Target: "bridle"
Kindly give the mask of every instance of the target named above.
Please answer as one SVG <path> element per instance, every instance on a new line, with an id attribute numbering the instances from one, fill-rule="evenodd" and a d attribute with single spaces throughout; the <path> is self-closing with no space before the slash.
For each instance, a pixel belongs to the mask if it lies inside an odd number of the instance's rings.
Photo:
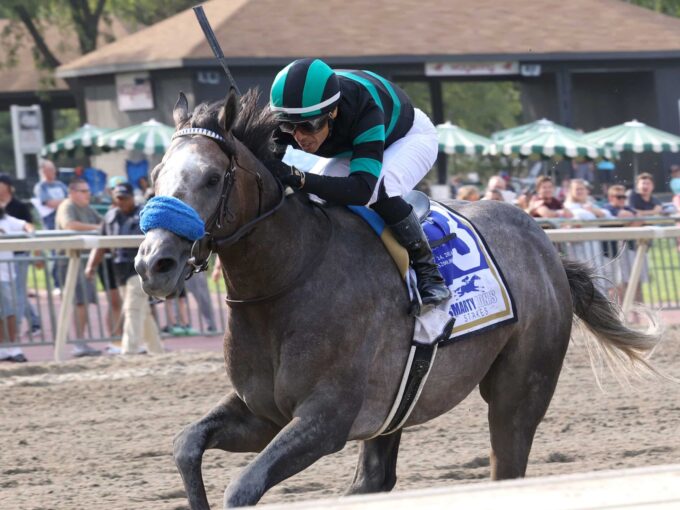
<path id="1" fill-rule="evenodd" d="M 193 243 L 190 253 L 189 264 L 193 268 L 186 277 L 187 280 L 194 274 L 207 270 L 210 258 L 219 246 L 223 246 L 235 243 L 247 235 L 254 227 L 258 223 L 276 212 L 284 204 L 286 193 L 278 178 L 276 181 L 280 198 L 277 204 L 271 209 L 263 214 L 262 209 L 264 182 L 259 172 L 242 167 L 237 167 L 255 177 L 258 188 L 258 213 L 256 217 L 229 235 L 219 236 L 212 234 L 213 229 L 221 230 L 224 225 L 233 221 L 235 216 L 233 212 L 229 209 L 228 200 L 236 181 L 237 158 L 235 154 L 231 154 L 227 140 L 221 135 L 209 129 L 192 127 L 179 130 L 174 133 L 171 139 L 198 135 L 206 137 L 214 141 L 228 158 L 229 162 L 222 184 L 219 200 L 215 210 L 205 222 L 205 235 Z M 207 252 L 207 256 L 201 257 L 201 254 Z"/>
<path id="2" fill-rule="evenodd" d="M 279 199 L 275 206 L 263 213 L 262 211 L 264 182 L 260 173 L 241 166 L 237 166 L 237 157 L 229 148 L 227 140 L 220 134 L 208 129 L 191 127 L 176 131 L 172 136 L 171 141 L 176 138 L 197 135 L 207 137 L 217 144 L 229 160 L 216 209 L 205 222 L 205 233 L 203 237 L 195 241 L 192 245 L 188 262 L 192 269 L 186 277 L 187 280 L 197 273 L 207 270 L 210 258 L 217 248 L 234 244 L 248 235 L 257 224 L 275 213 L 283 206 L 288 193 L 278 178 L 275 178 Z M 236 181 L 236 172 L 237 168 L 254 176 L 258 187 L 258 214 L 254 219 L 246 223 L 230 234 L 222 236 L 216 236 L 212 234 L 213 229 L 221 230 L 224 225 L 233 221 L 235 216 L 229 208 L 228 199 Z M 315 202 L 310 202 L 318 207 L 329 222 L 329 233 L 323 248 L 317 252 L 314 258 L 311 262 L 312 270 L 304 268 L 292 281 L 279 290 L 264 296 L 243 300 L 225 298 L 226 303 L 232 306 L 261 303 L 273 300 L 283 295 L 301 283 L 324 258 L 330 244 L 330 240 L 333 234 L 333 224 L 327 212 Z M 200 254 L 208 252 L 203 258 Z"/>

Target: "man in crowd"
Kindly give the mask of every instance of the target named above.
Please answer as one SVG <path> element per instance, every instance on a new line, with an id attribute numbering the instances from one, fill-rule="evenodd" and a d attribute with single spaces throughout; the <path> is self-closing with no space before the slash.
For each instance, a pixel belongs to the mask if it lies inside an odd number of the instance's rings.
<path id="1" fill-rule="evenodd" d="M 57 230 L 68 230 L 86 232 L 99 231 L 102 219 L 99 215 L 90 205 L 90 189 L 88 183 L 84 179 L 76 178 L 71 181 L 68 188 L 68 198 L 59 205 L 55 220 L 55 226 Z M 77 339 L 73 354 L 77 357 L 98 355 L 102 352 L 91 347 L 84 341 L 85 333 L 85 326 L 87 322 L 87 305 L 96 303 L 95 288 L 92 281 L 84 278 L 82 271 L 78 276 L 75 293 L 76 307 L 76 327 Z M 68 260 L 61 259 L 58 263 L 59 280 L 63 282 L 66 278 Z M 114 303 L 112 303 L 112 316 L 116 315 Z M 118 316 L 120 312 L 120 303 L 118 309 Z"/>
<path id="2" fill-rule="evenodd" d="M 0 361 L 21 362 L 28 361 L 20 348 L 11 346 L 16 340 L 16 317 L 14 293 L 12 292 L 13 282 L 15 280 L 14 265 L 11 261 L 13 257 L 12 253 L 8 251 L 0 251 Z M 0 206 L 0 234 L 10 234 L 22 232 L 32 232 L 34 228 L 31 224 L 5 213 L 4 207 Z M 8 340 L 7 344 L 3 343 Z"/>
<path id="3" fill-rule="evenodd" d="M 30 252 L 23 251 L 13 253 L 16 260 L 15 269 L 16 315 L 16 326 L 20 333 L 24 316 L 30 321 L 29 327 L 31 334 L 36 333 L 40 330 L 40 321 L 38 315 L 33 307 L 28 300 L 27 291 L 27 276 L 30 263 L 26 259 Z M 12 178 L 8 174 L 0 173 L 0 207 L 4 208 L 6 214 L 25 222 L 33 227 L 33 220 L 29 207 L 14 197 L 14 186 Z"/>
<path id="4" fill-rule="evenodd" d="M 536 194 L 530 199 L 528 212 L 532 217 L 553 218 L 570 218 L 574 216 L 569 209 L 565 209 L 562 202 L 554 196 L 555 188 L 551 178 L 547 176 L 539 176 L 536 181 Z"/>
<path id="5" fill-rule="evenodd" d="M 65 184 L 57 179 L 57 169 L 52 161 L 45 159 L 40 161 L 40 167 L 41 181 L 36 184 L 33 191 L 34 198 L 31 201 L 40 216 L 44 228 L 48 230 L 55 230 L 55 225 L 56 211 L 59 206 L 68 196 L 68 189 Z M 59 293 L 61 285 L 59 280 L 57 268 L 55 264 L 50 270 L 54 283 L 55 293 Z"/>
<path id="6" fill-rule="evenodd" d="M 654 181 L 652 175 L 645 172 L 637 176 L 635 183 L 635 190 L 630 194 L 628 206 L 635 210 L 637 216 L 659 216 L 662 212 L 662 204 L 657 198 L 653 196 L 654 186 Z"/>
<path id="7" fill-rule="evenodd" d="M 139 340 L 143 339 L 146 344 L 146 350 L 150 353 L 163 353 L 163 348 L 157 326 L 152 316 L 148 298 L 141 287 L 141 280 L 134 270 L 134 261 L 138 248 L 112 248 L 114 274 L 118 284 L 123 290 L 123 306 L 124 318 L 122 338 L 122 354 L 135 354 L 139 352 Z M 112 192 L 113 206 L 107 213 L 101 228 L 101 234 L 110 236 L 121 235 L 142 235 L 139 225 L 140 207 L 136 205 L 132 186 L 127 182 L 116 185 Z M 88 279 L 92 279 L 107 250 L 100 248 L 91 252 L 85 272 Z"/>
<path id="8" fill-rule="evenodd" d="M 608 241 L 603 243 L 605 262 L 603 268 L 607 272 L 606 276 L 615 284 L 613 298 L 621 302 L 627 286 L 635 257 L 636 244 L 632 241 L 622 242 Z M 622 185 L 612 185 L 607 189 L 608 203 L 601 208 L 607 211 L 613 218 L 632 218 L 636 216 L 635 210 L 626 204 L 626 188 Z M 640 277 L 640 285 L 648 280 L 647 263 L 645 259 Z M 639 226 L 635 223 L 625 223 L 625 226 Z M 641 300 L 642 296 L 638 292 L 638 299 Z"/>
<path id="9" fill-rule="evenodd" d="M 487 188 L 487 193 L 491 191 L 497 190 L 503 198 L 501 200 L 509 203 L 513 203 L 516 199 L 516 193 L 507 189 L 507 181 L 500 175 L 493 175 L 489 180 Z"/>
<path id="10" fill-rule="evenodd" d="M 36 209 L 41 213 L 42 220 L 46 229 L 55 230 L 55 225 L 56 211 L 60 204 L 67 198 L 69 191 L 65 184 L 57 180 L 57 171 L 53 162 L 49 160 L 41 160 L 40 169 L 42 179 L 34 188 L 34 195 L 36 198 L 37 205 Z"/>

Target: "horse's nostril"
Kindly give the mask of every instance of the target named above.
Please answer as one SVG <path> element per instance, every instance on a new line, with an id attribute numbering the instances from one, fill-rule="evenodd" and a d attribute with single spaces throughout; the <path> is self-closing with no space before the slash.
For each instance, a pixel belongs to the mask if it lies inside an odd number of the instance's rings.
<path id="1" fill-rule="evenodd" d="M 157 273 L 164 273 L 172 271 L 176 267 L 177 263 L 173 258 L 161 258 L 155 263 L 153 267 L 153 271 Z"/>

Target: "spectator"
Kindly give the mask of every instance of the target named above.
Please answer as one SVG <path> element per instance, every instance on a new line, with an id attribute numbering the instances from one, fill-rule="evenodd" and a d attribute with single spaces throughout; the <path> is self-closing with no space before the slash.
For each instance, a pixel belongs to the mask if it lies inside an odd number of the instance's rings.
<path id="1" fill-rule="evenodd" d="M 614 285 L 612 297 L 621 303 L 626 290 L 635 257 L 636 245 L 631 241 L 621 243 L 612 241 L 603 243 L 605 260 L 604 269 L 605 274 Z M 626 205 L 626 192 L 625 187 L 621 185 L 611 185 L 608 190 L 608 203 L 602 207 L 614 218 L 635 218 L 635 210 Z M 640 285 L 648 280 L 648 266 L 645 258 L 640 276 Z M 640 226 L 634 223 L 627 223 L 626 226 Z M 641 294 L 637 293 L 640 300 Z"/>
<path id="2" fill-rule="evenodd" d="M 198 331 L 191 327 L 186 286 L 183 284 L 180 289 L 165 299 L 166 325 L 161 329 L 165 333 L 169 333 L 174 336 L 197 335 Z"/>
<path id="3" fill-rule="evenodd" d="M 656 216 L 662 214 L 662 204 L 657 198 L 653 196 L 654 186 L 654 181 L 651 174 L 645 172 L 637 176 L 635 183 L 635 191 L 630 194 L 628 206 L 635 210 L 637 216 Z"/>
<path id="4" fill-rule="evenodd" d="M 17 329 L 20 333 L 22 324 L 24 318 L 29 319 L 29 328 L 30 334 L 37 333 L 40 329 L 40 320 L 38 314 L 28 300 L 27 291 L 27 278 L 30 262 L 26 260 L 30 252 L 24 251 L 13 252 L 16 260 L 15 267 L 16 315 Z M 6 174 L 0 174 L 0 207 L 4 207 L 6 214 L 13 217 L 24 221 L 33 227 L 33 220 L 29 207 L 14 197 L 14 189 L 13 182 L 10 176 Z"/>
<path id="5" fill-rule="evenodd" d="M 488 200 L 505 201 L 502 194 L 501 190 L 495 189 L 488 189 L 485 194 L 482 198 L 482 200 Z"/>
<path id="6" fill-rule="evenodd" d="M 450 197 L 456 197 L 457 195 L 458 189 L 461 185 L 461 177 L 457 175 L 452 175 L 449 179 L 448 184 Z"/>
<path id="7" fill-rule="evenodd" d="M 499 172 L 499 176 L 504 180 L 506 185 L 504 189 L 505 189 L 512 192 L 516 194 L 516 190 L 512 184 L 511 179 L 511 177 L 508 171 L 503 170 Z"/>
<path id="8" fill-rule="evenodd" d="M 141 176 L 137 181 L 137 186 L 138 186 L 135 190 L 135 202 L 139 205 L 143 205 L 146 201 L 148 196 L 151 192 L 147 177 Z"/>
<path id="9" fill-rule="evenodd" d="M 499 191 L 502 197 L 502 200 L 509 203 L 514 203 L 517 197 L 516 193 L 511 191 L 507 190 L 507 182 L 502 176 L 498 175 L 493 175 L 489 180 L 487 188 L 487 192 L 495 190 Z M 497 200 L 497 197 L 492 199 Z"/>
<path id="10" fill-rule="evenodd" d="M 529 205 L 529 214 L 534 217 L 551 218 L 571 218 L 573 215 L 569 210 L 564 208 L 561 201 L 554 197 L 555 187 L 550 177 L 546 176 L 539 176 L 536 181 L 536 193 L 531 199 Z"/>
<path id="11" fill-rule="evenodd" d="M 41 181 L 36 184 L 33 191 L 34 197 L 31 201 L 40 216 L 44 228 L 48 230 L 55 230 L 55 225 L 56 211 L 58 207 L 68 196 L 68 189 L 65 184 L 57 179 L 57 171 L 56 167 L 52 161 L 45 159 L 40 162 Z M 56 265 L 52 265 L 50 272 L 54 282 L 55 294 L 59 294 L 60 282 Z M 52 251 L 52 256 L 56 253 Z"/>
<path id="12" fill-rule="evenodd" d="M 214 311 L 208 287 L 207 276 L 204 272 L 193 275 L 191 278 L 185 281 L 185 287 L 187 291 L 193 295 L 196 300 L 201 317 L 206 321 L 206 332 L 213 333 L 217 330 L 216 325 Z M 190 327 L 186 329 L 190 334 Z"/>
<path id="13" fill-rule="evenodd" d="M 564 206 L 572 212 L 573 217 L 583 220 L 593 220 L 605 217 L 607 213 L 595 205 L 592 201 L 589 193 L 589 189 L 585 181 L 580 178 L 571 180 Z"/>
<path id="14" fill-rule="evenodd" d="M 90 205 L 90 191 L 88 183 L 84 179 L 76 178 L 71 181 L 68 188 L 69 192 L 68 198 L 58 206 L 55 222 L 55 227 L 59 230 L 70 230 L 86 232 L 94 232 L 100 229 L 101 217 Z M 76 326 L 77 340 L 72 353 L 77 357 L 98 355 L 102 352 L 93 348 L 84 341 L 85 333 L 85 326 L 87 322 L 87 305 L 96 303 L 95 288 L 92 281 L 84 278 L 82 271 L 78 275 L 75 292 L 76 312 Z M 57 265 L 60 281 L 65 281 L 68 264 L 68 260 L 59 260 Z"/>
<path id="15" fill-rule="evenodd" d="M 556 198 L 562 202 L 566 200 L 569 190 L 571 178 L 567 177 L 567 178 L 562 179 L 561 183 L 554 194 L 555 194 Z"/>
<path id="16" fill-rule="evenodd" d="M 144 340 L 147 352 L 156 354 L 164 352 L 157 326 L 152 316 L 148 298 L 142 288 L 141 281 L 134 268 L 134 259 L 137 253 L 138 248 L 117 248 L 113 250 L 113 271 L 117 283 L 123 290 L 123 305 L 124 319 L 122 335 L 122 354 L 135 354 L 140 352 L 139 345 L 140 338 Z M 128 183 L 117 184 L 112 193 L 114 207 L 108 211 L 101 226 L 101 236 L 125 235 L 142 235 L 139 225 L 140 207 L 135 204 L 133 187 Z M 106 249 L 100 248 L 91 252 L 84 275 L 91 280 L 94 276 L 96 269 L 106 254 Z"/>
<path id="17" fill-rule="evenodd" d="M 28 361 L 20 347 L 2 347 L 5 341 L 13 344 L 16 340 L 16 315 L 14 294 L 12 290 L 12 283 L 15 278 L 14 269 L 14 264 L 10 262 L 14 255 L 8 251 L 0 251 L 0 361 L 23 362 Z M 4 208 L 0 206 L 0 235 L 5 234 L 23 232 L 33 232 L 33 226 L 29 223 L 6 214 Z"/>
<path id="18" fill-rule="evenodd" d="M 65 184 L 56 179 L 57 171 L 53 162 L 49 160 L 42 160 L 40 164 L 40 170 L 42 179 L 34 188 L 34 204 L 41 216 L 42 221 L 45 228 L 51 230 L 55 230 L 55 225 L 56 211 L 60 204 L 67 198 L 69 191 Z"/>
<path id="19" fill-rule="evenodd" d="M 669 186 L 673 194 L 672 202 L 676 210 L 676 213 L 680 213 L 680 165 L 671 165 L 671 176 Z"/>
<path id="20" fill-rule="evenodd" d="M 480 201 L 480 196 L 479 192 L 475 186 L 470 185 L 466 185 L 460 187 L 457 192 L 456 198 L 457 200 L 474 201 Z"/>
<path id="21" fill-rule="evenodd" d="M 566 199 L 564 203 L 565 209 L 571 212 L 574 218 L 581 220 L 590 221 L 605 217 L 608 213 L 593 204 L 589 195 L 589 189 L 585 181 L 577 178 L 571 180 Z M 573 259 L 582 261 L 592 265 L 599 269 L 604 266 L 602 247 L 600 242 L 592 241 L 581 241 L 567 243 L 567 256 Z M 602 284 L 602 290 L 606 290 L 604 283 L 599 279 L 595 284 Z"/>

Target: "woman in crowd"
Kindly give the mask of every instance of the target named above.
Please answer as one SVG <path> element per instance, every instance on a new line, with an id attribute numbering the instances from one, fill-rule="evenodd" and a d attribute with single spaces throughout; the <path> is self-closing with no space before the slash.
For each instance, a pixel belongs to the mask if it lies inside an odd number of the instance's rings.
<path id="1" fill-rule="evenodd" d="M 571 212 L 574 218 L 586 221 L 591 221 L 607 217 L 609 216 L 607 212 L 594 204 L 590 196 L 590 191 L 586 183 L 583 179 L 573 179 L 570 183 L 565 202 L 565 208 Z M 567 255 L 573 259 L 588 263 L 594 267 L 601 273 L 607 262 L 603 257 L 602 243 L 598 241 L 585 241 L 581 242 L 572 242 L 567 244 Z M 598 283 L 606 292 L 608 286 L 612 286 L 610 282 L 599 281 Z"/>

